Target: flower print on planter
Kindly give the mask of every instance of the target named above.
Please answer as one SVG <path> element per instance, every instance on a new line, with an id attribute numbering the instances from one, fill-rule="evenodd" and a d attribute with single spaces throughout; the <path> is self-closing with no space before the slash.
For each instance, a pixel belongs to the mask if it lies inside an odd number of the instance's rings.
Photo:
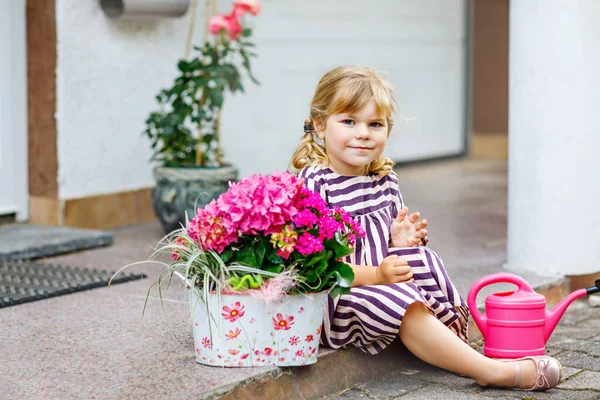
<path id="1" fill-rule="evenodd" d="M 230 307 L 226 306 L 223 307 L 223 311 L 222 315 L 224 319 L 230 321 L 230 322 L 234 322 L 240 318 L 246 313 L 242 310 L 244 310 L 244 307 L 239 301 Z"/>
<path id="2" fill-rule="evenodd" d="M 204 337 L 202 340 L 202 344 L 204 347 L 205 348 L 209 348 L 211 345 L 211 341 L 208 337 Z"/>
<path id="3" fill-rule="evenodd" d="M 247 353 L 245 353 L 240 356 L 240 357 L 242 360 L 248 358 L 249 354 Z"/>
<path id="4" fill-rule="evenodd" d="M 241 331 L 239 328 L 236 328 L 234 332 L 234 330 L 230 330 L 226 335 L 225 333 L 226 340 L 232 340 L 236 338 L 240 335 Z"/>
<path id="5" fill-rule="evenodd" d="M 273 352 L 272 348 L 266 347 L 263 352 L 264 355 L 267 356 L 271 356 L 272 352 Z"/>
<path id="6" fill-rule="evenodd" d="M 284 317 L 281 313 L 277 313 L 277 318 L 272 318 L 274 325 L 274 329 L 277 330 L 289 330 L 294 323 L 294 316 L 290 316 Z"/>
<path id="7" fill-rule="evenodd" d="M 306 336 L 305 341 L 309 343 L 313 341 L 314 340 L 314 336 L 311 334 L 310 334 Z"/>
<path id="8" fill-rule="evenodd" d="M 302 349 L 298 350 L 295 354 L 295 357 L 303 357 L 304 355 L 304 351 Z"/>
<path id="9" fill-rule="evenodd" d="M 293 346 L 297 345 L 298 344 L 300 340 L 299 337 L 295 336 L 292 336 L 289 340 L 289 344 Z"/>
<path id="10" fill-rule="evenodd" d="M 240 353 L 240 350 L 234 349 L 229 349 L 229 353 L 232 355 L 236 355 Z"/>

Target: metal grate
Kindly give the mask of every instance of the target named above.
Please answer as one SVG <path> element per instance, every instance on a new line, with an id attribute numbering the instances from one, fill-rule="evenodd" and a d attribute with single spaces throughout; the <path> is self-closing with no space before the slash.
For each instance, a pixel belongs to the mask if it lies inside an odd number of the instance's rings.
<path id="1" fill-rule="evenodd" d="M 0 263 L 0 308 L 44 299 L 95 288 L 106 286 L 114 273 L 106 270 L 86 269 L 60 265 L 31 262 L 15 262 L 13 263 Z M 145 274 L 121 273 L 112 281 L 111 285 L 139 279 L 147 278 Z"/>

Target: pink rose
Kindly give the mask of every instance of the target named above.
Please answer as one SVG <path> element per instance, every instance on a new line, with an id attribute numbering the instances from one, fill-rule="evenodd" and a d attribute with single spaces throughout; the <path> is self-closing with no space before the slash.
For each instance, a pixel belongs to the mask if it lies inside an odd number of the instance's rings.
<path id="1" fill-rule="evenodd" d="M 261 0 L 235 0 L 233 4 L 234 9 L 233 10 L 233 14 L 237 16 L 242 16 L 249 12 L 253 15 L 257 15 L 261 10 Z"/>
<path id="2" fill-rule="evenodd" d="M 209 21 L 209 29 L 211 34 L 215 35 L 219 33 L 223 30 L 225 30 L 231 40 L 236 40 L 242 30 L 241 25 L 235 14 L 228 15 L 224 14 L 217 14 L 219 15 L 212 16 Z"/>

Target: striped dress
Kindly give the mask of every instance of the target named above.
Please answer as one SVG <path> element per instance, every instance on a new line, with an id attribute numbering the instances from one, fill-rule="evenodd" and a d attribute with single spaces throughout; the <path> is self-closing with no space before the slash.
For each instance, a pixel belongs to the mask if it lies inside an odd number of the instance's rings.
<path id="1" fill-rule="evenodd" d="M 366 233 L 365 238 L 357 240 L 354 253 L 347 257 L 346 261 L 353 264 L 378 266 L 386 256 L 395 254 L 407 260 L 412 269 L 415 283 L 403 283 L 353 287 L 349 293 L 329 300 L 325 315 L 321 339 L 321 344 L 334 348 L 340 348 L 351 344 L 368 353 L 377 354 L 397 338 L 404 314 L 409 306 L 416 301 L 424 303 L 433 314 L 459 337 L 466 342 L 467 334 L 468 308 L 448 276 L 440 258 L 435 252 L 426 247 L 395 248 L 389 246 L 391 223 L 403 205 L 396 174 L 383 175 L 343 176 L 324 166 L 312 166 L 303 169 L 298 173 L 308 187 L 322 196 L 330 206 L 338 206 L 344 209 L 360 222 Z"/>

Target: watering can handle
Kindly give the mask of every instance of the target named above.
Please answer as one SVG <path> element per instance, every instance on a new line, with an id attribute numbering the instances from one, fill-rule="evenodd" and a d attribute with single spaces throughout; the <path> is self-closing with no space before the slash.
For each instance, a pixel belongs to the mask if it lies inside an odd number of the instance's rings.
<path id="1" fill-rule="evenodd" d="M 506 273 L 496 273 L 485 276 L 473 284 L 469 291 L 467 302 L 472 316 L 484 337 L 487 333 L 487 319 L 478 309 L 476 301 L 479 291 L 486 286 L 496 283 L 514 283 L 521 291 L 534 292 L 533 288 L 523 279 L 517 275 Z"/>

